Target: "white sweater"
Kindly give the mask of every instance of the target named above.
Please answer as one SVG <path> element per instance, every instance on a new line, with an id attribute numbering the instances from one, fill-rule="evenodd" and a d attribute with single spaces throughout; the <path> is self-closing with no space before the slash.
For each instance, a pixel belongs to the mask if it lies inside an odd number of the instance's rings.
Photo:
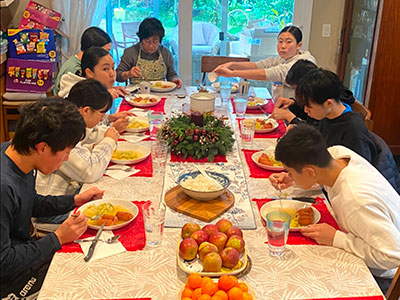
<path id="1" fill-rule="evenodd" d="M 58 96 L 64 98 L 68 96 L 70 91 L 75 84 L 81 81 L 86 80 L 86 78 L 74 74 L 70 72 L 66 73 L 67 74 L 62 75 L 60 82 L 60 89 L 58 93 Z"/>
<path id="2" fill-rule="evenodd" d="M 288 85 L 287 85 L 285 80 L 288 72 L 295 62 L 296 63 L 298 60 L 303 59 L 308 60 L 316 64 L 315 58 L 311 55 L 309 51 L 304 52 L 300 51 L 300 53 L 287 60 L 280 57 L 280 56 L 269 58 L 256 62 L 256 66 L 260 69 L 264 69 L 266 77 L 266 81 L 281 82 L 284 84 L 283 89 L 282 96 L 287 98 L 295 96 L 295 90 Z"/>
<path id="3" fill-rule="evenodd" d="M 45 195 L 56 195 L 73 194 L 82 183 L 90 183 L 96 181 L 102 177 L 111 159 L 113 151 L 116 147 L 116 143 L 111 137 L 104 137 L 104 134 L 108 127 L 104 126 L 97 126 L 91 129 L 86 128 L 86 134 L 85 139 L 79 142 L 72 150 L 69 155 L 69 159 L 63 163 L 59 170 L 47 175 L 38 172 L 36 182 L 36 187 L 38 194 Z"/>
<path id="4" fill-rule="evenodd" d="M 335 159 L 343 157 L 351 158 L 348 165 L 342 170 L 332 187 L 324 186 L 329 198 L 341 230 L 336 232 L 333 242 L 333 246 L 346 250 L 363 259 L 374 275 L 387 278 L 393 278 L 397 268 L 400 264 L 400 197 L 386 179 L 366 160 L 359 155 L 344 146 L 334 146 L 327 149 Z"/>

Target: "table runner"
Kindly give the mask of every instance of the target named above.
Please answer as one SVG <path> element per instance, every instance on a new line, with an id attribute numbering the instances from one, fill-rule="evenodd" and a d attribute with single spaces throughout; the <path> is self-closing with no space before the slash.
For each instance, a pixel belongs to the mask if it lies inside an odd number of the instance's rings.
<path id="1" fill-rule="evenodd" d="M 254 138 L 279 138 L 283 136 L 286 132 L 286 126 L 283 120 L 279 120 L 278 123 L 279 124 L 277 128 L 274 130 L 268 133 L 255 133 Z M 241 128 L 240 123 L 240 119 L 238 119 L 237 122 L 238 122 L 239 130 L 240 132 Z"/>
<path id="2" fill-rule="evenodd" d="M 321 220 L 317 223 L 326 223 L 332 226 L 339 231 L 339 228 L 336 222 L 330 213 L 325 203 L 323 198 L 316 198 L 316 203 L 312 205 L 321 213 Z M 305 237 L 299 232 L 295 232 L 291 231 L 288 237 L 287 244 L 296 245 L 303 245 L 307 244 L 312 245 L 319 245 L 313 240 Z M 251 200 L 255 201 L 259 210 L 260 210 L 262 206 L 266 203 L 275 200 L 267 199 L 257 199 L 255 198 Z M 262 221 L 263 225 L 265 226 L 265 222 L 263 218 Z"/>
<path id="3" fill-rule="evenodd" d="M 271 113 L 272 113 L 274 108 L 274 104 L 272 100 L 273 99 L 267 99 L 269 100 L 268 103 L 262 106 L 263 110 L 270 114 Z M 259 109 L 246 109 L 246 114 L 263 114 L 263 112 Z M 236 113 L 234 102 L 234 97 L 232 97 L 230 98 L 233 109 L 233 113 L 237 114 Z"/>
<path id="4" fill-rule="evenodd" d="M 160 102 L 154 106 L 149 107 L 143 109 L 148 109 L 153 111 L 157 111 L 165 113 L 164 105 L 167 98 L 166 97 L 162 97 L 164 98 L 161 98 Z M 127 111 L 137 106 L 130 105 L 124 98 L 121 102 L 119 109 L 119 111 Z"/>
<path id="5" fill-rule="evenodd" d="M 126 249 L 127 251 L 131 251 L 142 250 L 145 245 L 145 234 L 143 217 L 142 212 L 142 205 L 146 203 L 145 201 L 131 201 L 139 208 L 139 212 L 135 220 L 128 225 L 119 229 L 113 231 L 114 235 L 121 235 L 119 240 Z M 76 252 L 83 253 L 79 244 L 71 242 L 62 246 L 62 248 L 57 252 L 67 253 Z M 95 236 L 97 232 L 96 230 L 88 229 L 79 239 L 84 239 L 90 237 Z"/>
<path id="6" fill-rule="evenodd" d="M 249 168 L 250 173 L 250 177 L 257 178 L 268 178 L 271 174 L 278 173 L 283 172 L 281 171 L 272 171 L 261 168 L 255 164 L 253 160 L 252 159 L 252 155 L 257 152 L 259 151 L 257 150 L 252 150 L 242 149 L 243 152 L 245 157 L 246 162 Z"/>
<path id="7" fill-rule="evenodd" d="M 130 176 L 131 177 L 152 177 L 153 175 L 152 159 L 151 154 L 145 159 L 145 160 L 136 164 L 130 164 L 127 166 L 134 167 L 139 170 L 141 171 L 137 173 Z M 116 164 L 110 162 L 108 166 L 109 167 Z M 105 174 L 104 174 L 103 176 L 109 176 Z"/>
<path id="8" fill-rule="evenodd" d="M 208 163 L 210 162 L 206 159 L 208 158 L 198 159 L 194 159 L 194 158 L 190 156 L 185 159 L 184 160 L 182 156 L 171 153 L 171 157 L 170 162 L 189 162 L 204 163 Z M 222 162 L 227 162 L 226 156 L 221 154 L 216 156 L 215 157 L 213 162 L 215 163 Z"/>

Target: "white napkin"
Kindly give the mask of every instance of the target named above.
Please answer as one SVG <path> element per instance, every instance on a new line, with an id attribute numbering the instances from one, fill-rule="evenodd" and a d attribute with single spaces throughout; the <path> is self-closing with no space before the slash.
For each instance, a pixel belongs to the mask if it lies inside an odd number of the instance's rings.
<path id="1" fill-rule="evenodd" d="M 137 108 L 133 108 L 128 111 L 133 113 L 138 117 L 143 117 L 147 118 L 148 114 L 148 111 L 144 111 L 143 109 Z"/>
<path id="2" fill-rule="evenodd" d="M 92 258 L 89 260 L 91 261 L 105 257 L 110 256 L 121 253 L 127 251 L 124 247 L 119 241 L 108 244 L 100 240 L 99 240 L 96 245 Z M 89 242 L 81 242 L 80 245 L 83 252 L 85 256 L 86 256 L 89 250 L 91 243 Z M 103 231 L 101 234 L 100 239 L 106 239 L 115 235 L 113 233 L 112 231 Z M 90 237 L 86 239 L 93 239 L 93 237 Z"/>
<path id="3" fill-rule="evenodd" d="M 127 171 L 111 169 L 107 169 L 105 172 L 105 174 L 115 179 L 120 180 L 121 180 L 139 172 L 140 172 L 140 170 L 133 168 L 131 168 L 131 171 Z"/>
<path id="4" fill-rule="evenodd" d="M 144 135 L 144 136 L 135 135 L 131 134 L 127 133 L 129 134 L 124 134 L 119 137 L 131 143 L 136 143 L 141 141 L 149 137 L 149 136 Z"/>

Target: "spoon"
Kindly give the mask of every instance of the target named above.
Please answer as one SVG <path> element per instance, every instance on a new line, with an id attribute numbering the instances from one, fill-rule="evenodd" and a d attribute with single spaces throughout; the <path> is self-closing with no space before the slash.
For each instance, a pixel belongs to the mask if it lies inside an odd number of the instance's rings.
<path id="1" fill-rule="evenodd" d="M 98 240 L 109 244 L 113 243 L 119 239 L 120 237 L 120 235 L 115 235 L 111 237 L 109 237 L 106 239 L 100 239 Z M 74 240 L 74 243 L 87 242 L 92 242 L 93 240 L 94 239 L 87 240 L 89 239 L 77 239 L 79 240 Z"/>
<path id="2" fill-rule="evenodd" d="M 263 120 L 268 120 L 272 115 L 273 114 L 268 114 L 261 106 L 262 104 L 261 103 L 257 103 L 256 105 L 267 117 Z"/>
<path id="3" fill-rule="evenodd" d="M 92 220 L 98 220 L 100 219 L 102 215 L 101 214 L 91 217 L 87 217 L 87 219 Z M 78 217 L 78 216 L 79 215 L 75 214 L 70 215 L 75 218 Z"/>
<path id="4" fill-rule="evenodd" d="M 207 179 L 217 185 L 218 187 L 223 188 L 223 187 L 220 182 L 219 182 L 207 174 L 207 172 L 198 166 L 196 165 L 194 165 L 197 170 Z"/>

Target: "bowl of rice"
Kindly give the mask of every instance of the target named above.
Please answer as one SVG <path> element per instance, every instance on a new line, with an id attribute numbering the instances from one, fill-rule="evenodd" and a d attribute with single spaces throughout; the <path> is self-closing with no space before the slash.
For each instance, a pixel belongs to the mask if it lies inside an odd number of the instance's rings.
<path id="1" fill-rule="evenodd" d="M 228 177 L 222 174 L 216 172 L 206 171 L 209 176 L 215 180 L 211 180 L 205 177 L 198 171 L 194 171 L 182 175 L 178 178 L 178 182 L 183 191 L 190 197 L 197 200 L 203 201 L 207 201 L 212 200 L 217 198 L 224 193 L 230 184 L 230 181 Z"/>

